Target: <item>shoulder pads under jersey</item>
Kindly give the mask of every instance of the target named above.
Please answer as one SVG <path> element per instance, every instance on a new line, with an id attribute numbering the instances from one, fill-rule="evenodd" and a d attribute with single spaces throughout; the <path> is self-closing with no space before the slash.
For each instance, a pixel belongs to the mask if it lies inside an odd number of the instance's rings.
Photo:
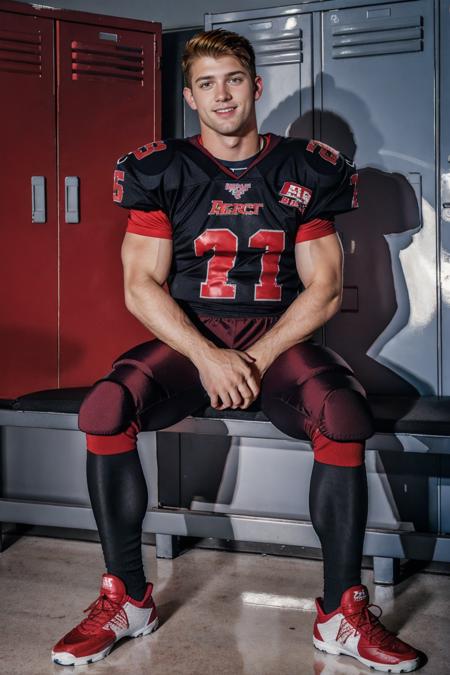
<path id="1" fill-rule="evenodd" d="M 308 167 L 312 169 L 319 175 L 335 175 L 347 170 L 348 168 L 355 169 L 354 163 L 338 150 L 322 141 L 314 140 L 297 139 L 300 144 L 301 155 Z"/>
<path id="2" fill-rule="evenodd" d="M 336 214 L 352 210 L 358 207 L 357 198 L 357 181 L 358 177 L 354 163 L 336 149 L 320 141 L 314 140 L 296 139 L 299 144 L 299 161 L 308 172 L 312 172 L 310 176 L 312 192 L 312 198 L 305 213 L 306 219 L 321 218 L 331 218 Z"/>
<path id="3" fill-rule="evenodd" d="M 127 163 L 129 166 L 133 166 L 137 171 L 146 175 L 155 175 L 164 172 L 170 164 L 174 156 L 178 139 L 170 139 L 166 140 L 158 140 L 144 144 L 120 157 L 117 161 L 117 167 L 119 168 L 121 164 Z"/>
<path id="4" fill-rule="evenodd" d="M 150 142 L 124 155 L 118 159 L 114 176 L 113 200 L 122 207 L 147 211 L 156 210 L 162 210 L 167 211 L 168 207 L 167 203 L 164 177 L 175 156 L 179 142 L 178 138 Z"/>

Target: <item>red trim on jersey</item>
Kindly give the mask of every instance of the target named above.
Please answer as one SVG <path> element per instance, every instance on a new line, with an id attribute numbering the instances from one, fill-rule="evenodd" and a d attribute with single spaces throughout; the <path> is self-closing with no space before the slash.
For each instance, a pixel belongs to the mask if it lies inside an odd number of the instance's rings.
<path id="1" fill-rule="evenodd" d="M 317 218 L 301 224 L 298 229 L 295 241 L 296 244 L 326 236 L 336 232 L 335 226 L 333 221 Z"/>
<path id="2" fill-rule="evenodd" d="M 131 233 L 158 238 L 172 239 L 172 226 L 166 214 L 160 210 L 148 212 L 130 209 L 126 231 Z"/>
<path id="3" fill-rule="evenodd" d="M 189 141 L 203 153 L 209 157 L 221 170 L 236 181 L 241 181 L 244 176 L 272 150 L 276 147 L 283 137 L 277 135 L 269 132 L 264 134 L 265 144 L 264 148 L 259 152 L 257 156 L 246 170 L 238 176 L 230 169 L 225 166 L 204 147 L 202 141 L 200 134 L 188 138 L 187 140 Z"/>

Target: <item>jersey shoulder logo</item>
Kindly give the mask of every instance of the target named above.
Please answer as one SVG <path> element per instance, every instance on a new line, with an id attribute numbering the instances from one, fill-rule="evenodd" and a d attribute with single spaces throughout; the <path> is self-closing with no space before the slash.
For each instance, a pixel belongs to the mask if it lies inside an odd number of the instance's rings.
<path id="1" fill-rule="evenodd" d="M 280 203 L 297 208 L 302 214 L 305 210 L 312 197 L 312 190 L 306 187 L 291 181 L 285 181 L 279 193 L 281 196 Z"/>
<path id="2" fill-rule="evenodd" d="M 236 199 L 240 199 L 251 187 L 251 183 L 225 183 L 225 189 L 233 195 Z"/>

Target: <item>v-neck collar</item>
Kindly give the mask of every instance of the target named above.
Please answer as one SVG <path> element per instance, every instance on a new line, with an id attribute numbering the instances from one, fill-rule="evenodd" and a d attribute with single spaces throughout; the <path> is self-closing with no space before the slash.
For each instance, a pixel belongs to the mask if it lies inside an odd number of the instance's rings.
<path id="1" fill-rule="evenodd" d="M 278 145 L 282 138 L 281 136 L 269 132 L 263 135 L 265 142 L 265 146 L 257 155 L 250 165 L 238 176 L 230 169 L 224 165 L 205 148 L 200 141 L 201 135 L 198 134 L 187 139 L 189 141 L 199 150 L 215 163 L 226 175 L 235 180 L 239 181 L 257 164 L 270 152 Z"/>

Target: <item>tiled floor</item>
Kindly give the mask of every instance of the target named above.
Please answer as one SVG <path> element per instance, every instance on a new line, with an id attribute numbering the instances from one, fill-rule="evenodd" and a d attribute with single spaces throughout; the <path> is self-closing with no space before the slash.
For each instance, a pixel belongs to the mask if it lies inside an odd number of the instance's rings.
<path id="1" fill-rule="evenodd" d="M 312 598 L 321 591 L 321 562 L 282 557 L 194 549 L 173 560 L 156 560 L 154 547 L 144 546 L 147 577 L 155 583 L 155 596 L 161 619 L 160 628 L 151 636 L 121 640 L 105 660 L 88 666 L 66 668 L 50 663 L 50 651 L 54 643 L 83 617 L 83 610 L 97 597 L 103 561 L 99 544 L 38 537 L 23 537 L 0 555 L 0 673 L 7 675 L 41 675 L 49 673 L 159 675 L 356 675 L 372 672 L 348 657 L 330 657 L 314 650 L 310 639 L 314 615 Z M 368 584 L 372 601 L 383 606 L 385 624 L 427 654 L 428 662 L 419 670 L 421 674 L 442 675 L 450 673 L 450 576 L 417 574 L 394 588 L 371 585 L 371 572 L 363 572 L 363 582 Z"/>

